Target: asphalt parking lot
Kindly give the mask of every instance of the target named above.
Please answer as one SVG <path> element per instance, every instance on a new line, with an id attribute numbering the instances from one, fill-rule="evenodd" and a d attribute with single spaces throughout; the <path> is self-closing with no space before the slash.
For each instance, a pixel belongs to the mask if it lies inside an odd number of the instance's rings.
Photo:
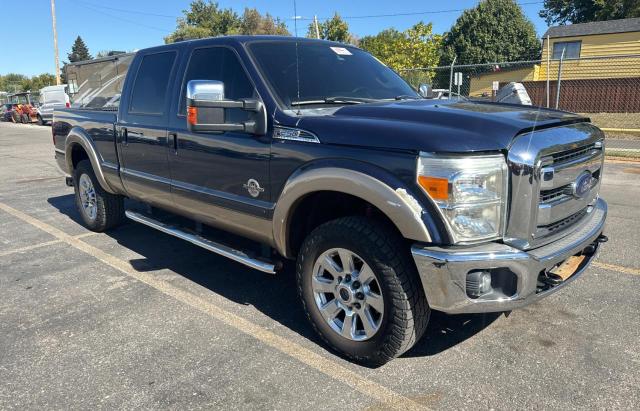
<path id="1" fill-rule="evenodd" d="M 0 123 L 0 409 L 172 408 L 277 409 L 558 409 L 639 409 L 640 396 L 640 163 L 606 163 L 602 194 L 610 204 L 607 231 L 609 238 L 595 264 L 573 285 L 529 307 L 508 314 L 449 316 L 435 312 L 425 337 L 409 352 L 379 369 L 364 368 L 339 358 L 318 340 L 302 314 L 291 275 L 270 276 L 246 268 L 187 243 L 132 222 L 105 234 L 92 234 L 81 225 L 73 203 L 73 190 L 66 186 L 54 160 L 50 127 Z"/>

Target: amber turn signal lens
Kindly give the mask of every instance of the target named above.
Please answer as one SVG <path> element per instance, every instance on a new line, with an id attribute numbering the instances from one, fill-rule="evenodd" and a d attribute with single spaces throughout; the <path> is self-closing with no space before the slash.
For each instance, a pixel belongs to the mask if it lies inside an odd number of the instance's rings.
<path id="1" fill-rule="evenodd" d="M 421 187 L 435 200 L 446 200 L 449 198 L 448 187 L 449 184 L 448 179 L 424 176 L 419 176 L 418 181 Z"/>
<path id="2" fill-rule="evenodd" d="M 188 106 L 187 109 L 187 120 L 189 124 L 193 125 L 197 125 L 197 109 L 196 107 Z"/>

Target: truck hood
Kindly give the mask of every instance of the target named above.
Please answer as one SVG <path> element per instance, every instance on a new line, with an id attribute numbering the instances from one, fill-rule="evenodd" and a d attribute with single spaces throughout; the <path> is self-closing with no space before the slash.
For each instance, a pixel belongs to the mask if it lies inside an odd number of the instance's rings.
<path id="1" fill-rule="evenodd" d="M 590 120 L 575 114 L 527 106 L 479 102 L 446 100 L 405 100 L 400 101 L 344 106 L 326 115 L 305 115 L 300 118 L 295 126 L 314 132 L 323 143 L 433 152 L 453 152 L 492 151 L 508 149 L 514 137 L 523 132 Z"/>

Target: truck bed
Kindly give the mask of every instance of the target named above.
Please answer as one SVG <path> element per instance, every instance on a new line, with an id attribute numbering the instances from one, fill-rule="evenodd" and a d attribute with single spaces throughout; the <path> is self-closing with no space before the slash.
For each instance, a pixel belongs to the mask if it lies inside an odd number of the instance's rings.
<path id="1" fill-rule="evenodd" d="M 115 143 L 115 138 L 114 127 L 117 116 L 117 111 L 112 111 L 66 108 L 54 111 L 53 133 L 57 159 L 64 161 L 64 154 L 66 137 L 74 127 L 79 127 L 85 130 L 91 137 L 104 161 L 113 164 L 118 164 Z"/>

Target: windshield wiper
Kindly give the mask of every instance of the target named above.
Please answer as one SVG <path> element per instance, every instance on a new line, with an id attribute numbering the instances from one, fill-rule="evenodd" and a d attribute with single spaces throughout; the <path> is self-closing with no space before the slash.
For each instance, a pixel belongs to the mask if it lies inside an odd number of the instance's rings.
<path id="1" fill-rule="evenodd" d="M 368 103 L 378 101 L 375 99 L 365 98 L 351 97 L 333 96 L 320 99 L 308 100 L 294 101 L 289 104 L 292 106 L 312 105 L 319 104 L 357 104 Z"/>
<path id="2" fill-rule="evenodd" d="M 419 97 L 411 95 L 399 95 L 394 98 L 394 100 L 415 100 L 419 99 Z"/>

